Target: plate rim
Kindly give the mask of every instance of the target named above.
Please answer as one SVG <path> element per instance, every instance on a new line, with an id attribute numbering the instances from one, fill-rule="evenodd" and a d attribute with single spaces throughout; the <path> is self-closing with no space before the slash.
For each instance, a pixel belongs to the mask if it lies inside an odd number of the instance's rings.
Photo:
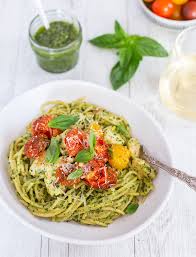
<path id="1" fill-rule="evenodd" d="M 153 221 L 157 217 L 158 217 L 166 205 L 170 197 L 174 186 L 173 179 L 171 176 L 171 181 L 169 189 L 166 196 L 164 200 L 154 213 L 135 229 L 124 234 L 119 236 L 115 236 L 107 239 L 101 240 L 91 240 L 75 239 L 67 237 L 52 234 L 43 230 L 36 225 L 31 224 L 30 222 L 23 218 L 18 214 L 14 212 L 14 211 L 6 202 L 2 195 L 0 195 L 0 203 L 5 207 L 7 211 L 24 225 L 36 232 L 47 237 L 61 242 L 79 245 L 105 245 L 114 243 L 117 241 L 121 241 L 132 237 L 140 232 L 149 226 Z M 164 132 L 162 128 L 152 115 L 148 112 L 141 106 L 137 104 L 129 98 L 121 94 L 120 93 L 104 87 L 97 83 L 81 80 L 73 80 L 67 79 L 69 80 L 56 80 L 43 83 L 22 93 L 13 98 L 4 106 L 0 112 L 0 114 L 6 111 L 7 108 L 15 101 L 26 95 L 30 94 L 31 92 L 36 90 L 40 90 L 49 86 L 55 87 L 55 84 L 64 82 L 67 83 L 80 83 L 80 85 L 93 87 L 99 90 L 103 90 L 110 93 L 117 95 L 122 99 L 129 104 L 131 102 L 134 106 L 145 114 L 159 131 L 165 143 L 166 148 L 168 153 L 170 165 L 174 164 L 169 144 Z"/>

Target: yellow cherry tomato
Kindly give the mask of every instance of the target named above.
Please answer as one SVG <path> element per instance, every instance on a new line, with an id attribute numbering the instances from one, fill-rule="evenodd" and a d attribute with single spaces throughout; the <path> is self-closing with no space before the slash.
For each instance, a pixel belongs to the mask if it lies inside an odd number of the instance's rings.
<path id="1" fill-rule="evenodd" d="M 109 164 L 114 168 L 118 170 L 122 170 L 126 168 L 128 165 L 130 156 L 130 152 L 127 147 L 117 144 L 115 144 L 111 146 L 111 158 L 109 160 Z"/>
<path id="2" fill-rule="evenodd" d="M 177 5 L 182 5 L 188 2 L 188 0 L 172 0 L 173 3 Z"/>

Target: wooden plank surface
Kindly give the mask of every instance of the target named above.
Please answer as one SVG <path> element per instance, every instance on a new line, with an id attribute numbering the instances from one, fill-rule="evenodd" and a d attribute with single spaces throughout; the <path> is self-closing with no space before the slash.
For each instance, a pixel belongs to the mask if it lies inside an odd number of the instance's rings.
<path id="1" fill-rule="evenodd" d="M 142 34 L 154 37 L 171 50 L 176 36 L 178 32 L 173 30 L 163 28 L 149 20 L 140 9 L 136 0 L 43 0 L 46 9 L 61 8 L 75 12 L 82 24 L 84 37 L 81 53 L 80 60 L 76 68 L 70 72 L 56 75 L 45 72 L 37 66 L 28 42 L 28 26 L 31 19 L 37 13 L 31 1 L 21 0 L 17 1 L 7 0 L 0 0 L 0 47 L 1 51 L 0 66 L 0 109 L 16 95 L 47 81 L 59 79 L 80 79 L 92 81 L 107 87 L 111 87 L 109 80 L 109 71 L 116 61 L 116 57 L 113 52 L 105 51 L 95 48 L 88 43 L 88 39 L 105 32 L 112 32 L 115 18 L 131 33 Z M 4 210 L 0 210 L 0 257 L 123 257 L 196 257 L 196 215 L 195 194 L 179 183 L 175 183 L 175 188 L 171 198 L 162 214 L 146 229 L 131 239 L 108 246 L 95 247 L 70 245 L 45 238 L 23 226 Z M 158 84 L 160 75 L 167 63 L 166 59 L 145 58 L 133 80 L 119 91 L 147 109 L 160 124 L 165 131 L 173 154 L 174 164 L 179 168 L 189 171 L 196 176 L 196 166 L 195 162 L 196 150 L 196 141 L 195 124 L 183 122 L 167 111 L 160 103 L 158 93 Z"/>

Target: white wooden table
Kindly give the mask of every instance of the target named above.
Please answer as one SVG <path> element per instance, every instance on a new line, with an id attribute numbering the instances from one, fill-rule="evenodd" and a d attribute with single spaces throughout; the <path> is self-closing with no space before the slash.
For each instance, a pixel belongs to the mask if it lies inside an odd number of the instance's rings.
<path id="1" fill-rule="evenodd" d="M 119 20 L 129 33 L 137 33 L 151 36 L 157 39 L 170 50 L 178 32 L 163 28 L 153 23 L 142 13 L 136 0 L 44 0 L 45 9 L 62 8 L 66 9 L 70 8 L 76 12 L 82 24 L 84 32 L 84 37 L 80 60 L 76 68 L 70 72 L 58 75 L 50 74 L 40 69 L 36 63 L 28 41 L 28 26 L 30 21 L 36 13 L 31 0 L 0 0 L 0 104 L 1 108 L 15 96 L 44 82 L 60 79 L 81 79 L 95 82 L 110 88 L 109 71 L 115 61 L 115 55 L 111 52 L 100 50 L 90 45 L 87 40 L 99 34 L 112 31 L 115 18 Z M 196 220 L 195 216 L 196 210 L 196 194 L 180 183 L 175 183 L 175 188 L 171 198 L 162 214 L 145 230 L 131 239 L 108 246 L 97 247 L 79 246 L 61 243 L 48 239 L 23 226 L 2 208 L 0 212 L 0 257 L 103 257 L 196 257 Z M 145 58 L 133 80 L 119 91 L 147 109 L 161 125 L 165 131 L 173 153 L 174 163 L 176 167 L 189 171 L 196 176 L 196 124 L 183 122 L 172 115 L 160 104 L 158 94 L 158 84 L 160 73 L 167 63 L 166 59 Z"/>

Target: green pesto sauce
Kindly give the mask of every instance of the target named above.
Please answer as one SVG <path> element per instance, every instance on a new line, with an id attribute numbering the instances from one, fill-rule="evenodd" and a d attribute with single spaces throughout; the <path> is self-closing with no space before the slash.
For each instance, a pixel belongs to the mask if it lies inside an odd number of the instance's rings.
<path id="1" fill-rule="evenodd" d="M 31 42 L 32 48 L 36 55 L 37 61 L 41 68 L 49 72 L 58 73 L 62 72 L 67 71 L 73 68 L 77 63 L 79 55 L 79 51 L 82 40 L 82 32 L 80 28 L 75 27 L 75 25 L 71 23 L 63 21 L 54 21 L 50 23 L 50 27 L 47 31 L 44 27 L 40 27 L 34 35 L 33 39 L 36 44 Z"/>
<path id="2" fill-rule="evenodd" d="M 40 45 L 43 46 L 50 48 L 56 49 L 64 47 L 68 45 L 72 42 L 76 40 L 78 37 L 78 32 L 73 24 L 63 21 L 55 21 L 50 23 L 50 27 L 47 31 L 45 27 L 40 27 L 34 36 L 35 41 Z"/>

